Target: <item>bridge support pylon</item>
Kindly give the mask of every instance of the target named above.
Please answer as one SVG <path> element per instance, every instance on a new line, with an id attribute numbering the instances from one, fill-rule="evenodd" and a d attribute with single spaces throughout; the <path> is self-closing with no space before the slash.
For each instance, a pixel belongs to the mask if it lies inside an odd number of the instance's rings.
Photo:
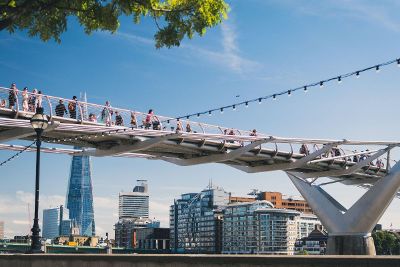
<path id="1" fill-rule="evenodd" d="M 313 185 L 305 179 L 308 176 L 304 173 L 287 172 L 288 176 L 299 191 L 306 200 L 323 225 L 327 230 L 329 234 L 327 248 L 327 254 L 332 255 L 375 255 L 376 253 L 373 239 L 370 233 L 383 214 L 395 196 L 400 187 L 400 163 L 398 163 L 391 169 L 389 174 L 379 180 L 358 200 L 348 210 L 318 185 Z"/>

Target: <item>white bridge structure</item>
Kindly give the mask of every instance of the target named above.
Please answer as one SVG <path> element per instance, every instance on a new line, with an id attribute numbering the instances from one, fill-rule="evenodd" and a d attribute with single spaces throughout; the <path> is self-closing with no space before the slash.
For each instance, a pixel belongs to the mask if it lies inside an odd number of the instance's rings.
<path id="1" fill-rule="evenodd" d="M 160 126 L 147 128 L 143 124 L 147 113 L 77 101 L 76 118 L 71 118 L 69 114 L 64 116 L 57 116 L 55 110 L 61 99 L 66 106 L 71 100 L 41 94 L 42 106 L 49 119 L 49 127 L 44 131 L 42 141 L 49 144 L 41 151 L 57 154 L 124 157 L 138 157 L 165 161 L 181 166 L 187 166 L 210 163 L 220 163 L 248 173 L 252 173 L 282 170 L 286 173 L 319 218 L 329 233 L 328 254 L 375 254 L 371 231 L 395 196 L 399 196 L 400 178 L 400 167 L 398 163 L 391 167 L 390 151 L 400 145 L 400 141 L 370 141 L 293 138 L 285 138 L 236 129 L 228 128 L 182 119 L 178 122 L 174 118 L 156 115 L 152 119 L 158 122 Z M 12 140 L 24 140 L 33 141 L 36 135 L 29 121 L 35 110 L 26 110 L 21 91 L 17 93 L 7 88 L 0 87 L 0 100 L 6 100 L 0 108 L 0 143 L 0 149 L 20 151 L 36 151 L 35 147 L 26 148 L 22 146 L 9 144 Z M 325 191 L 322 186 L 332 183 L 339 183 L 366 188 L 367 192 L 348 210 Z M 105 124 L 101 119 L 102 110 L 113 111 L 112 121 L 115 122 L 116 111 L 122 116 L 124 125 Z M 16 104 L 10 108 L 8 101 L 11 95 L 16 95 Z M 190 124 L 191 131 L 186 131 L 186 124 Z M 183 129 L 177 129 L 177 124 L 181 124 Z M 59 144 L 75 147 L 70 149 Z"/>

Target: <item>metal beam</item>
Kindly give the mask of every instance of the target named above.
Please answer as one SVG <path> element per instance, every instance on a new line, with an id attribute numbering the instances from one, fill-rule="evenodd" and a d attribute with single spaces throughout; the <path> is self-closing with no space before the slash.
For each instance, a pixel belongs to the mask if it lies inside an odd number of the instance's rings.
<path id="1" fill-rule="evenodd" d="M 0 132 L 0 142 L 4 142 L 11 141 L 16 139 L 20 139 L 28 137 L 34 135 L 36 135 L 35 131 L 31 128 L 14 128 L 12 129 Z M 48 132 L 53 130 L 59 126 L 61 124 L 58 122 L 51 122 L 53 123 L 49 124 L 47 128 L 44 132 Z"/>
<path id="2" fill-rule="evenodd" d="M 320 149 L 308 155 L 307 155 L 300 159 L 295 161 L 292 165 L 295 168 L 303 166 L 309 162 L 320 156 L 325 153 L 329 151 L 335 146 L 345 143 L 347 141 L 341 141 L 343 142 L 338 142 L 325 145 Z"/>
<path id="3" fill-rule="evenodd" d="M 253 173 L 269 171 L 282 170 L 287 170 L 299 168 L 306 165 L 306 164 L 314 159 L 319 156 L 327 152 L 335 146 L 346 142 L 344 139 L 343 141 L 334 143 L 328 144 L 324 146 L 320 149 L 295 161 L 292 160 L 291 162 L 285 163 L 257 166 L 253 167 L 243 166 L 230 165 L 230 166 L 238 169 L 248 173 Z"/>
<path id="4" fill-rule="evenodd" d="M 288 176 L 302 195 L 307 201 L 313 210 L 331 235 L 349 235 L 366 234 L 370 233 L 373 228 L 381 217 L 392 200 L 398 192 L 400 185 L 400 163 L 396 163 L 392 170 L 392 173 L 380 179 L 357 201 L 353 204 L 351 208 L 344 212 L 339 203 L 331 196 L 320 188 L 319 186 L 311 185 L 302 178 L 287 171 Z"/>
<path id="5" fill-rule="evenodd" d="M 135 143 L 131 145 L 119 145 L 114 147 L 110 149 L 98 149 L 98 148 L 90 150 L 84 151 L 83 150 L 82 155 L 95 156 L 99 157 L 108 156 L 112 156 L 136 151 L 148 149 L 157 145 L 167 140 L 177 138 L 181 136 L 178 132 L 173 134 L 168 134 L 161 136 L 152 138 L 144 139 L 142 140 L 144 141 L 138 141 Z"/>
<path id="6" fill-rule="evenodd" d="M 308 178 L 323 177 L 338 176 L 349 175 L 364 167 L 368 165 L 374 160 L 386 153 L 394 147 L 392 146 L 388 146 L 387 148 L 379 150 L 379 151 L 366 159 L 361 161 L 354 165 L 346 169 L 331 170 L 327 171 L 313 172 L 305 174 L 304 175 Z"/>
<path id="7" fill-rule="evenodd" d="M 222 162 L 232 160 L 239 157 L 260 145 L 269 142 L 273 141 L 273 138 L 261 139 L 263 140 L 256 141 L 245 146 L 232 150 L 231 152 L 219 154 L 214 154 L 206 156 L 196 157 L 188 159 L 178 159 L 166 157 L 161 157 L 162 160 L 181 166 L 186 166 L 202 164 L 216 162 Z"/>

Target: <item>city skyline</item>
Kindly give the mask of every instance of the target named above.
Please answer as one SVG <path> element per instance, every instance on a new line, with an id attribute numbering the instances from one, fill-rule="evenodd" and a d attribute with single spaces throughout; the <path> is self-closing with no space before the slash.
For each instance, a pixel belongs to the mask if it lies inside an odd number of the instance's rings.
<path id="1" fill-rule="evenodd" d="M 145 19 L 141 27 L 129 28 L 126 19 L 117 34 L 95 33 L 91 36 L 85 36 L 73 21 L 60 46 L 52 42 L 44 43 L 26 37 L 25 33 L 19 32 L 15 35 L 0 34 L 0 43 L 4 56 L 0 61 L 1 86 L 6 86 L 15 81 L 19 87 L 40 88 L 46 93 L 69 98 L 87 90 L 89 101 L 101 104 L 110 99 L 112 106 L 125 107 L 143 111 L 154 108 L 156 113 L 175 116 L 276 92 L 394 58 L 399 57 L 400 21 L 394 13 L 399 4 L 393 1 L 383 1 L 381 5 L 371 1 L 333 1 L 309 3 L 305 1 L 268 1 L 250 0 L 245 3 L 232 3 L 228 20 L 222 25 L 210 30 L 204 37 L 184 42 L 180 48 L 156 50 L 152 39 L 153 22 Z M 398 140 L 399 125 L 395 125 L 397 100 L 400 96 L 397 86 L 399 82 L 399 69 L 394 67 L 363 75 L 358 79 L 348 79 L 340 85 L 331 85 L 289 98 L 285 97 L 229 112 L 202 117 L 201 121 L 249 130 L 255 128 L 260 132 L 276 135 L 316 138 L 332 138 Z M 204 188 L 210 178 L 236 195 L 244 195 L 254 188 L 282 192 L 289 195 L 300 195 L 283 172 L 247 174 L 216 164 L 191 167 L 179 167 L 163 162 L 138 159 L 93 158 L 94 213 L 99 234 L 112 233 L 112 226 L 118 217 L 118 193 L 123 188 L 130 188 L 138 177 L 146 178 L 151 186 L 150 217 L 160 219 L 165 227 L 168 220 L 168 205 L 182 193 Z M 0 171 L 6 181 L 0 190 L 0 220 L 6 220 L 6 233 L 27 234 L 30 224 L 27 203 L 31 203 L 32 214 L 34 154 L 24 153 L 17 159 L 3 166 Z M 42 155 L 41 209 L 64 203 L 70 157 L 63 155 Z M 363 193 L 363 189 L 336 184 L 327 187 L 329 192 L 340 199 L 348 206 Z M 395 199 L 381 220 L 386 227 L 400 225 L 399 200 Z M 0 151 L 0 159 L 7 159 L 14 152 Z"/>

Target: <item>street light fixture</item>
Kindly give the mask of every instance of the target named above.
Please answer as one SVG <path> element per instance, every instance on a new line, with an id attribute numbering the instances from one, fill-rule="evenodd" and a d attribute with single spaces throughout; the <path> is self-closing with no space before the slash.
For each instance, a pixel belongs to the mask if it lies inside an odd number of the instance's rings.
<path id="1" fill-rule="evenodd" d="M 43 114 L 43 108 L 39 107 L 36 110 L 36 114 L 34 114 L 30 121 L 31 125 L 36 133 L 36 145 L 37 149 L 36 156 L 36 171 L 35 194 L 35 214 L 33 227 L 31 228 L 32 234 L 31 253 L 42 253 L 41 247 L 40 234 L 40 229 L 38 221 L 39 199 L 40 161 L 41 136 L 43 132 L 48 126 L 48 121 L 47 116 Z"/>

